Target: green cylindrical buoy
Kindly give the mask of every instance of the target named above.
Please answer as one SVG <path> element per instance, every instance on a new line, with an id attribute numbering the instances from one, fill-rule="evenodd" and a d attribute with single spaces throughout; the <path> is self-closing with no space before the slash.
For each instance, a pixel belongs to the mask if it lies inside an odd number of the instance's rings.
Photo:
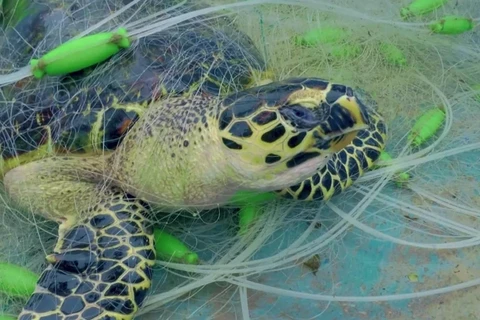
<path id="1" fill-rule="evenodd" d="M 391 155 L 384 150 L 380 153 L 379 159 L 378 157 L 377 161 L 374 164 L 372 168 L 373 169 L 377 169 L 383 166 L 385 165 L 379 165 L 378 162 L 382 162 L 387 161 L 387 162 L 391 160 L 393 160 L 392 159 Z"/>
<path id="2" fill-rule="evenodd" d="M 342 42 L 350 35 L 343 28 L 329 27 L 316 28 L 294 38 L 296 45 L 311 46 L 322 45 Z"/>
<path id="3" fill-rule="evenodd" d="M 480 101 L 480 84 L 476 85 L 475 84 L 472 88 L 473 90 L 477 92 L 474 97 L 476 101 L 477 100 L 479 103 Z"/>
<path id="4" fill-rule="evenodd" d="M 236 192 L 229 201 L 229 205 L 241 207 L 249 205 L 256 205 L 269 202 L 277 198 L 277 194 L 273 192 L 267 192 L 259 193 L 261 192 L 241 191 Z"/>
<path id="5" fill-rule="evenodd" d="M 409 173 L 405 172 L 403 172 L 396 174 L 394 177 L 395 185 L 396 183 L 397 187 L 403 187 L 408 184 L 408 183 L 410 179 L 411 178 Z"/>
<path id="6" fill-rule="evenodd" d="M 115 32 L 100 33 L 69 41 L 52 50 L 39 59 L 32 59 L 30 62 L 32 73 L 36 78 L 41 78 L 46 74 L 52 76 L 56 76 L 76 72 L 104 61 L 120 51 L 123 48 L 128 48 L 130 44 L 126 29 L 122 28 Z"/>
<path id="7" fill-rule="evenodd" d="M 449 0 L 414 0 L 407 6 L 401 9 L 400 13 L 401 17 L 406 18 L 413 16 L 420 16 L 429 13 L 438 8 L 446 4 Z"/>
<path id="8" fill-rule="evenodd" d="M 0 292 L 12 297 L 28 297 L 34 292 L 39 276 L 29 270 L 14 264 L 6 263 L 0 263 Z"/>
<path id="9" fill-rule="evenodd" d="M 406 185 L 409 182 L 410 178 L 410 174 L 407 172 L 399 172 L 394 174 L 393 179 L 393 180 L 398 187 L 402 187 Z M 385 151 L 382 151 L 378 159 L 380 161 L 387 161 L 392 160 L 392 158 L 390 154 Z M 376 164 L 375 164 L 373 168 L 375 169 L 380 168 L 380 166 Z"/>
<path id="10" fill-rule="evenodd" d="M 177 238 L 163 231 L 157 229 L 154 231 L 155 245 L 155 250 L 158 258 L 162 259 L 162 260 L 188 264 L 199 264 L 199 259 L 197 254 L 189 250 L 184 243 L 183 243 Z"/>
<path id="11" fill-rule="evenodd" d="M 385 151 L 382 151 L 379 156 L 378 160 L 383 161 L 387 161 L 392 160 L 392 158 L 390 154 Z"/>
<path id="12" fill-rule="evenodd" d="M 348 43 L 344 43 L 346 44 L 333 45 L 330 51 L 330 53 L 334 58 L 343 59 L 349 59 L 354 58 L 360 54 L 362 49 L 359 45 Z"/>
<path id="13" fill-rule="evenodd" d="M 239 234 L 241 235 L 245 234 L 256 220 L 258 216 L 259 210 L 258 206 L 252 205 L 247 205 L 240 209 L 239 216 Z"/>
<path id="14" fill-rule="evenodd" d="M 410 142 L 413 146 L 419 146 L 429 139 L 437 132 L 444 122 L 446 116 L 444 111 L 440 108 L 433 108 L 424 113 L 416 122 L 412 128 L 408 138 Z"/>
<path id="15" fill-rule="evenodd" d="M 474 26 L 473 20 L 469 18 L 458 16 L 446 16 L 437 22 L 430 25 L 430 29 L 435 33 L 444 34 L 449 34 L 451 35 L 456 34 L 460 34 L 472 30 Z"/>
<path id="16" fill-rule="evenodd" d="M 392 44 L 389 44 L 385 43 L 380 45 L 380 50 L 386 61 L 390 64 L 396 66 L 404 66 L 407 64 L 407 60 L 403 51 L 396 46 Z"/>

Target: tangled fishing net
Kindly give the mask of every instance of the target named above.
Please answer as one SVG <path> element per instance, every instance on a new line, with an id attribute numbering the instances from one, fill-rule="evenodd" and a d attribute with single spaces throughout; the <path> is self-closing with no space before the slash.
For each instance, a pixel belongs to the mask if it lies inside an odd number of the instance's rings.
<path id="1" fill-rule="evenodd" d="M 259 221 L 243 236 L 237 234 L 238 217 L 233 210 L 216 210 L 197 217 L 182 213 L 158 216 L 158 224 L 188 244 L 199 256 L 203 263 L 195 265 L 158 261 L 152 290 L 139 314 L 138 319 L 418 319 L 474 319 L 480 317 L 478 309 L 473 307 L 479 294 L 480 270 L 478 263 L 480 236 L 480 35 L 478 27 L 457 35 L 435 34 L 429 26 L 445 16 L 453 15 L 465 17 L 476 24 L 480 17 L 477 0 L 449 1 L 425 15 L 402 19 L 400 13 L 410 0 L 381 0 L 359 1 L 347 0 L 243 1 L 239 2 L 209 1 L 204 8 L 178 1 L 63 1 L 35 1 L 32 11 L 25 11 L 33 18 L 16 31 L 5 22 L 0 42 L 0 83 L 5 109 L 14 103 L 7 97 L 16 84 L 30 89 L 29 59 L 38 57 L 68 40 L 92 33 L 126 28 L 132 36 L 147 40 L 134 44 L 134 50 L 142 50 L 152 39 L 174 41 L 179 32 L 195 28 L 192 18 L 219 27 L 233 27 L 249 36 L 275 80 L 301 76 L 314 76 L 360 88 L 375 100 L 379 111 L 386 117 L 389 133 L 386 150 L 392 159 L 379 161 L 377 169 L 370 171 L 345 192 L 328 201 L 307 203 L 282 201 L 266 205 Z M 2 196 L 0 260 L 21 265 L 40 273 L 55 242 L 57 224 L 42 219 L 30 212 L 21 212 Z M 444 110 L 445 118 L 435 135 L 419 147 L 410 147 L 408 136 L 417 119 L 436 106 Z M 115 58 L 97 69 L 83 84 L 102 86 L 115 79 Z M 0 312 L 17 315 L 26 300 L 0 295 Z M 60 92 L 56 78 L 42 80 L 34 91 Z M 209 61 L 193 54 L 176 59 L 188 59 L 209 65 Z M 239 57 L 251 64 L 258 63 L 253 57 Z M 309 31 L 311 40 L 298 40 Z M 312 30 L 322 30 L 318 40 Z M 42 32 L 30 32 L 35 28 L 42 28 Z"/>

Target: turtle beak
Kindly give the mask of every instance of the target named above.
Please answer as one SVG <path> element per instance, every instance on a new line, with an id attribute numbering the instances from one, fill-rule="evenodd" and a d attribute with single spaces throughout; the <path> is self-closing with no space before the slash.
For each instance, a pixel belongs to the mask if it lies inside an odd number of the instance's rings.
<path id="1" fill-rule="evenodd" d="M 332 152 L 338 152 L 350 144 L 357 135 L 359 131 L 368 128 L 370 124 L 370 119 L 368 115 L 367 108 L 361 101 L 354 97 L 348 97 L 344 96 L 335 102 L 332 106 L 328 105 L 323 107 L 329 111 L 321 110 L 320 113 L 326 115 L 320 121 L 315 132 L 316 146 L 320 149 Z"/>

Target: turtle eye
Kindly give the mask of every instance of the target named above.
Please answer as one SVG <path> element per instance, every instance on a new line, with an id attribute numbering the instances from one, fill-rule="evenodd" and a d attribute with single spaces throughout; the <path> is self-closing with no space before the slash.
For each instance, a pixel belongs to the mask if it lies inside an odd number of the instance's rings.
<path id="1" fill-rule="evenodd" d="M 300 129 L 311 129 L 319 125 L 319 121 L 316 115 L 313 110 L 298 104 L 292 105 L 287 105 L 279 109 L 280 113 L 286 121 L 289 121 L 295 128 Z"/>

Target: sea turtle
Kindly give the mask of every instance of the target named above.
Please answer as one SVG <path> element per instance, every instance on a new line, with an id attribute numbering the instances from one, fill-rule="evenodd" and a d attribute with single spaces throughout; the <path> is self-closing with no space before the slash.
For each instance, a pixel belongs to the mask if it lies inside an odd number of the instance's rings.
<path id="1" fill-rule="evenodd" d="M 132 49 L 90 69 L 68 76 L 16 84 L 3 90 L 12 100 L 2 108 L 0 145 L 3 158 L 3 181 L 7 194 L 19 205 L 59 223 L 58 240 L 53 253 L 47 257 L 48 265 L 41 275 L 35 291 L 22 310 L 18 319 L 133 319 L 150 288 L 155 257 L 153 231 L 148 218 L 152 208 L 165 212 L 184 210 L 204 210 L 226 205 L 239 192 L 271 192 L 284 197 L 300 200 L 327 199 L 350 185 L 374 163 L 385 144 L 386 127 L 380 114 L 373 108 L 364 104 L 351 87 L 316 78 L 294 78 L 258 85 L 252 83 L 254 75 L 266 72 L 261 56 L 247 37 L 202 23 L 171 29 L 139 40 Z"/>

